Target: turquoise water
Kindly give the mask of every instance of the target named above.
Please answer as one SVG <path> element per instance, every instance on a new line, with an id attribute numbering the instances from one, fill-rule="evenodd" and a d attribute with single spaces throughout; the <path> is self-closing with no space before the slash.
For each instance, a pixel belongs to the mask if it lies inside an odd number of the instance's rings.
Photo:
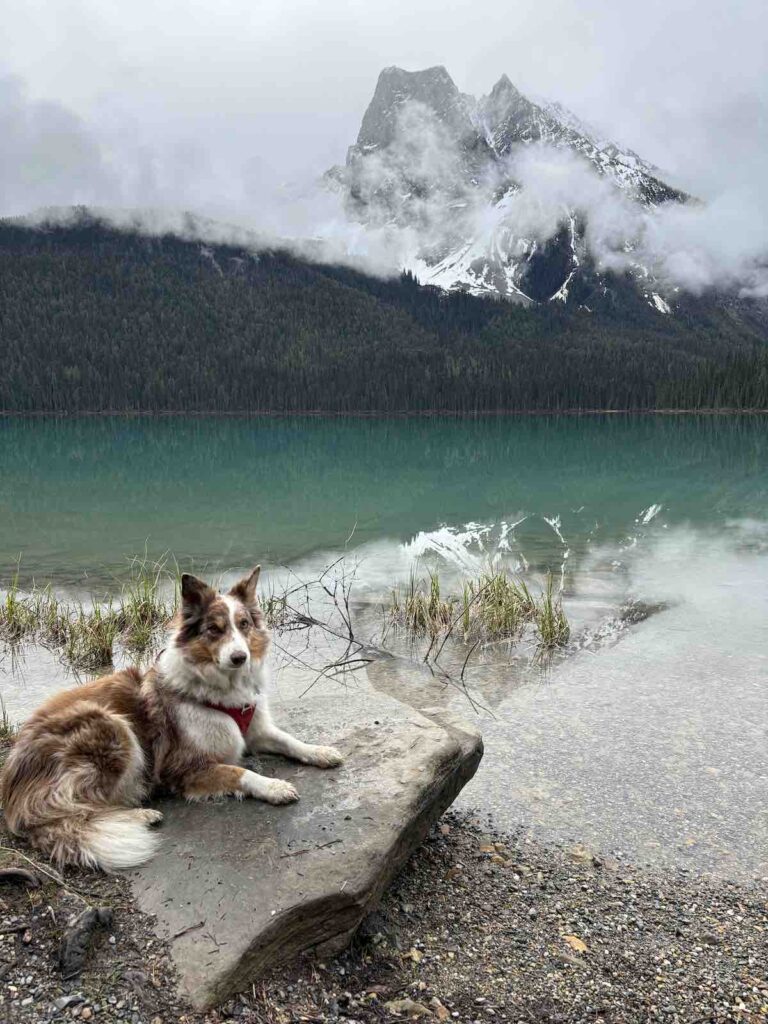
<path id="1" fill-rule="evenodd" d="M 184 565 L 224 569 L 260 561 L 277 564 L 383 541 L 406 544 L 446 526 L 461 533 L 467 524 L 494 526 L 524 521 L 514 532 L 528 562 L 557 561 L 561 546 L 546 519 L 558 521 L 575 560 L 589 543 L 620 541 L 655 505 L 666 523 L 716 528 L 732 519 L 762 518 L 768 505 L 768 430 L 760 417 L 595 416 L 461 419 L 166 418 L 0 419 L 0 564 L 4 578 L 20 559 L 22 576 L 74 584 L 124 572 L 128 557 L 145 550 L 154 557 L 170 551 Z"/>
<path id="2" fill-rule="evenodd" d="M 355 631 L 405 658 L 381 660 L 345 679 L 317 678 L 339 654 L 328 635 L 276 634 L 272 666 L 279 693 L 303 694 L 315 686 L 384 688 L 417 707 L 443 703 L 481 722 L 487 749 L 479 773 L 459 798 L 463 807 L 492 812 L 509 829 L 525 825 L 549 840 L 580 842 L 641 861 L 709 871 L 728 877 L 768 877 L 768 774 L 765 770 L 768 717 L 768 424 L 763 417 L 593 416 L 466 419 L 142 418 L 0 420 L 0 564 L 6 581 L 19 563 L 22 585 L 32 577 L 87 596 L 125 573 L 130 555 L 171 553 L 182 565 L 211 575 L 263 562 L 276 582 L 309 580 L 341 554 L 356 573 Z M 548 569 L 561 581 L 574 642 L 550 664 L 542 665 L 525 646 L 491 645 L 474 653 L 463 686 L 451 686 L 414 666 L 424 653 L 382 628 L 381 597 L 415 568 L 437 565 L 447 576 L 479 572 L 491 560 L 506 563 L 538 586 Z M 12 718 L 20 720 L 50 691 L 75 681 L 56 651 L 0 651 L 0 694 Z M 619 612 L 632 600 L 654 611 L 646 620 L 627 624 Z M 456 676 L 465 659 L 465 647 L 446 650 L 443 665 Z"/>

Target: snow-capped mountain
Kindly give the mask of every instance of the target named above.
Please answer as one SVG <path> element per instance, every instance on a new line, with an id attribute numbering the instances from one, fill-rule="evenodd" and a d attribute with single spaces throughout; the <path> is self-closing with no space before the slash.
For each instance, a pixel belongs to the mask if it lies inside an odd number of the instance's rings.
<path id="1" fill-rule="evenodd" d="M 402 239 L 401 267 L 413 271 L 422 283 L 533 302 L 556 300 L 584 304 L 600 282 L 586 236 L 588 197 L 581 203 L 562 193 L 561 178 L 589 174 L 583 189 L 586 198 L 595 193 L 648 211 L 668 202 L 686 202 L 689 198 L 660 179 L 658 170 L 633 152 L 608 140 L 557 103 L 534 102 L 519 92 L 505 74 L 487 95 L 478 99 L 460 92 L 443 66 L 413 72 L 390 66 L 382 71 L 355 144 L 349 148 L 345 167 L 333 167 L 326 176 L 330 185 L 341 190 L 349 216 L 373 229 L 397 231 Z M 670 309 L 638 262 L 637 272 L 648 301 L 662 313 Z M 617 245 L 631 269 L 633 238 L 622 237 Z M 540 160 L 546 152 L 545 176 L 529 160 Z"/>
<path id="2" fill-rule="evenodd" d="M 587 160 L 598 173 L 610 179 L 618 188 L 642 202 L 650 204 L 686 198 L 658 178 L 659 170 L 632 151 L 600 137 L 598 133 L 558 103 L 534 103 L 520 93 L 505 74 L 496 84 L 488 97 L 483 97 L 477 105 L 478 122 L 484 131 L 490 148 L 497 157 L 507 156 L 516 145 L 538 143 L 570 150 Z"/>

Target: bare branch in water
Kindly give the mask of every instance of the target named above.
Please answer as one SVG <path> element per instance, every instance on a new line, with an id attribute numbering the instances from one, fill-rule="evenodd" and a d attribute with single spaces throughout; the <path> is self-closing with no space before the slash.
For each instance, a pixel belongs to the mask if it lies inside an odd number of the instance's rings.
<path id="1" fill-rule="evenodd" d="M 355 625 L 363 621 L 353 600 L 359 564 L 342 554 L 311 579 L 301 578 L 293 567 L 285 566 L 285 588 L 262 594 L 262 606 L 274 636 L 274 646 L 286 660 L 314 674 L 306 692 L 323 679 L 337 679 L 360 670 L 377 658 L 391 656 L 383 645 L 394 628 L 413 640 L 424 638 L 426 650 L 421 659 L 436 679 L 462 693 L 476 711 L 482 708 L 467 689 L 468 670 L 476 653 L 495 643 L 522 644 L 535 641 L 538 658 L 567 644 L 571 630 L 562 607 L 561 591 L 550 574 L 540 595 L 533 596 L 524 580 L 494 569 L 463 581 L 460 593 L 443 597 L 438 571 L 430 571 L 428 581 L 412 576 L 404 595 L 397 587 L 392 592 L 389 605 L 382 609 L 383 630 L 361 638 Z M 58 599 L 50 585 L 20 592 L 18 572 L 0 597 L 0 639 L 12 653 L 26 640 L 54 648 L 71 667 L 91 671 L 110 664 L 115 651 L 153 656 L 162 644 L 163 628 L 177 608 L 178 594 L 176 579 L 166 562 L 151 563 L 145 558 L 132 561 L 128 579 L 118 594 L 87 602 Z M 446 653 L 465 647 L 460 670 L 443 662 Z"/>

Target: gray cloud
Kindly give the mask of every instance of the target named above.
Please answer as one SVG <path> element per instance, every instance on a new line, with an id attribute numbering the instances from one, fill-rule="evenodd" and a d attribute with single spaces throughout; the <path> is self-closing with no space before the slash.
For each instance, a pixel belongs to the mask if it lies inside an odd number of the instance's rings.
<path id="1" fill-rule="evenodd" d="M 599 265 L 609 269 L 647 271 L 668 291 L 679 288 L 698 294 L 710 287 L 738 289 L 745 295 L 768 296 L 768 200 L 764 193 L 736 187 L 705 203 L 693 202 L 683 205 L 670 203 L 651 209 L 631 202 L 586 168 L 580 160 L 564 151 L 531 146 L 516 157 L 510 170 L 523 186 L 508 210 L 509 221 L 527 227 L 531 234 L 544 240 L 553 236 L 567 209 L 576 211 L 586 224 L 585 241 Z"/>
<path id="2" fill-rule="evenodd" d="M 726 7 L 718 0 L 649 0 L 641 5 L 623 0 L 481 0 L 455 11 L 434 0 L 354 3 L 350 0 L 242 0 L 119 4 L 116 0 L 11 0 L 0 45 L 0 63 L 8 73 L 0 82 L 0 212 L 16 213 L 43 205 L 73 203 L 152 208 L 155 220 L 184 207 L 270 235 L 324 236 L 327 251 L 385 270 L 414 244 L 412 237 L 384 227 L 367 233 L 345 222 L 337 197 L 318 192 L 311 184 L 326 167 L 343 160 L 382 66 L 394 63 L 413 68 L 445 63 L 461 89 L 482 94 L 505 71 L 524 92 L 556 98 L 668 171 L 671 179 L 707 200 L 707 207 L 639 221 L 561 160 L 532 156 L 526 199 L 518 201 L 519 216 L 541 215 L 531 229 L 545 235 L 553 216 L 552 179 L 590 210 L 590 242 L 606 260 L 623 258 L 612 243 L 617 223 L 632 228 L 640 254 L 669 279 L 693 288 L 738 275 L 751 288 L 763 287 L 749 278 L 751 262 L 768 238 L 768 213 L 764 184 L 768 176 L 768 17 L 764 0 L 742 0 Z"/>
<path id="3" fill-rule="evenodd" d="M 517 0 L 479 0 L 454 10 L 437 0 L 368 0 L 364 3 L 347 0 L 291 0 L 163 1 L 138 0 L 130 5 L 107 0 L 11 0 L 4 15 L 5 62 L 28 81 L 36 97 L 55 97 L 93 122 L 95 111 L 124 110 L 136 118 L 151 142 L 168 135 L 194 135 L 209 149 L 237 133 L 241 144 L 290 173 L 308 164 L 337 162 L 356 129 L 380 68 L 391 63 L 413 68 L 445 63 L 462 89 L 481 94 L 505 71 L 523 91 L 556 97 L 659 164 L 685 174 L 705 151 L 709 165 L 695 168 L 695 178 L 720 183 L 727 157 L 714 146 L 753 134 L 756 101 L 764 111 L 768 97 L 768 14 L 763 0 L 742 0 L 726 6 L 717 0 Z"/>
<path id="4" fill-rule="evenodd" d="M 66 203 L 107 202 L 115 198 L 115 182 L 103 160 L 99 144 L 80 119 L 59 103 L 47 101 L 30 101 L 26 95 L 21 81 L 15 76 L 0 77 L 0 196 L 4 213 L 22 213 L 35 206 Z"/>

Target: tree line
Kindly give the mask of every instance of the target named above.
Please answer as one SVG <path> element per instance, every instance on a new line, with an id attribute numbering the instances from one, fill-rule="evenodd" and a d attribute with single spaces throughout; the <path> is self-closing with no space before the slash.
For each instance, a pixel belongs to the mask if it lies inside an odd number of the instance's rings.
<path id="1" fill-rule="evenodd" d="M 387 280 L 367 276 L 348 268 L 315 264 L 281 251 L 251 253 L 232 246 L 207 246 L 173 236 L 151 237 L 116 230 L 85 216 L 77 224 L 31 229 L 10 221 L 0 222 L 0 410 L 21 412 L 148 411 L 303 411 L 352 412 L 453 411 L 768 407 L 768 362 L 765 333 L 758 321 L 720 303 L 693 299 L 670 317 L 653 311 L 631 281 L 618 277 L 577 310 L 554 303 L 529 307 L 421 286 L 410 274 Z"/>

